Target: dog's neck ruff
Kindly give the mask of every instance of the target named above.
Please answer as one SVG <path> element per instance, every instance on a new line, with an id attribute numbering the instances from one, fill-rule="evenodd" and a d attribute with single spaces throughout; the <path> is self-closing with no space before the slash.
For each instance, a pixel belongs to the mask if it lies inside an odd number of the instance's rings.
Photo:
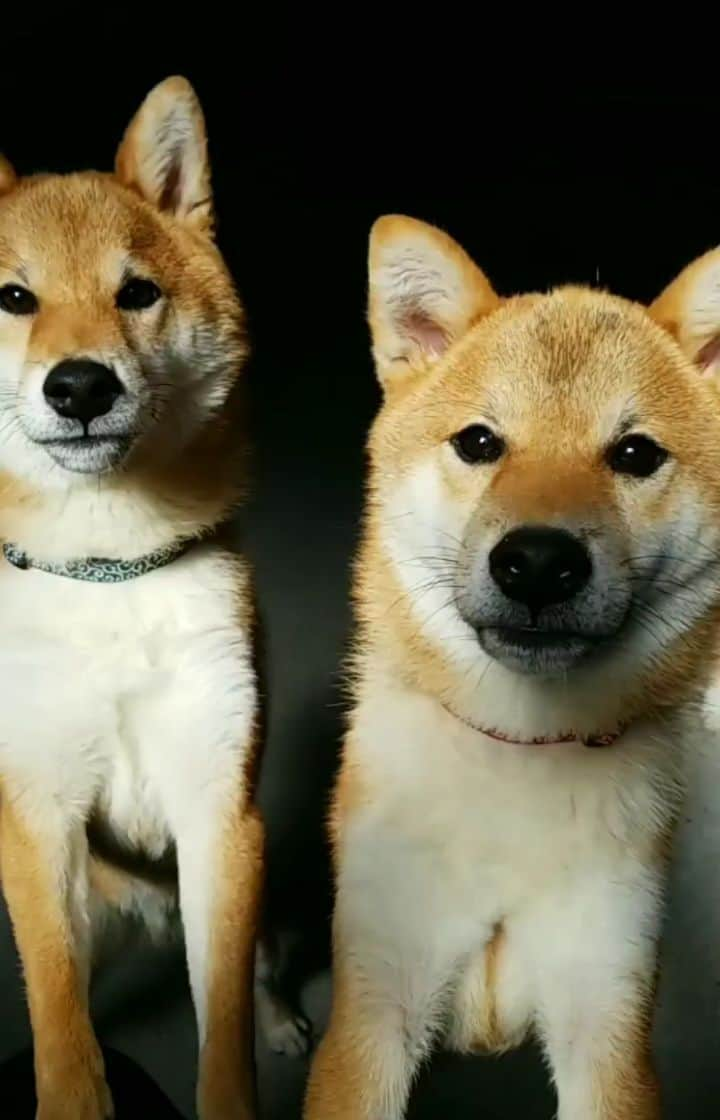
<path id="1" fill-rule="evenodd" d="M 6 560 L 15 567 L 21 570 L 35 569 L 47 573 L 72 579 L 103 584 L 119 583 L 134 579 L 164 567 L 184 554 L 193 544 L 194 540 L 182 540 L 162 547 L 144 555 L 130 560 L 91 557 L 54 562 L 34 560 L 13 543 L 3 543 L 3 552 Z"/>
<path id="2" fill-rule="evenodd" d="M 505 734 L 495 728 L 488 728 L 472 722 L 461 716 L 450 708 L 444 705 L 446 711 L 468 727 L 492 739 L 509 744 L 521 746 L 546 746 L 577 743 L 589 748 L 599 748 L 611 746 L 621 737 L 626 730 L 626 726 L 622 725 L 615 731 L 602 734 L 583 736 L 571 731 L 557 736 L 541 736 L 525 739 L 515 738 Z"/>

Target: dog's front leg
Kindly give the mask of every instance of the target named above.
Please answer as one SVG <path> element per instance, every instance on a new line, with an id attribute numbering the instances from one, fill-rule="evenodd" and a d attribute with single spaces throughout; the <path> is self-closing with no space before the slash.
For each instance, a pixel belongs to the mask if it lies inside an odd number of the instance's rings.
<path id="1" fill-rule="evenodd" d="M 586 883 L 575 882 L 572 897 L 546 899 L 544 914 L 536 913 L 532 919 L 544 945 L 537 963 L 540 991 L 539 1024 L 552 1067 L 559 1100 L 558 1120 L 660 1120 L 660 1095 L 652 1062 L 650 1042 L 658 919 L 658 893 L 650 875 L 624 878 L 620 870 L 616 881 L 603 883 L 588 876 Z M 556 929 L 553 937 L 548 924 L 552 922 Z"/>
<path id="2" fill-rule="evenodd" d="M 181 905 L 189 970 L 199 1034 L 198 1112 L 201 1120 L 254 1120 L 256 1107 L 253 1044 L 253 980 L 255 943 L 263 875 L 263 827 L 257 810 L 247 802 L 244 790 L 212 785 L 197 792 L 196 805 L 186 817 L 177 838 Z"/>
<path id="3" fill-rule="evenodd" d="M 396 983 L 355 945 L 351 950 L 336 933 L 332 1012 L 327 1032 L 320 1044 L 311 1069 L 303 1116 L 308 1120 L 401 1120 L 405 1117 L 413 1079 L 418 1067 L 428 1050 L 431 1040 L 433 1004 L 437 993 L 430 987 L 423 991 L 422 964 L 412 976 L 398 971 Z M 408 1027 L 403 988 L 411 985 L 418 989 L 431 1014 Z"/>
<path id="4" fill-rule="evenodd" d="M 5 785 L 0 810 L 0 854 L 3 887 L 24 972 L 33 1033 L 39 1120 L 106 1120 L 113 1115 L 111 1097 L 105 1081 L 102 1056 L 90 1022 L 88 1003 L 90 939 L 87 899 L 87 846 L 83 822 L 70 822 L 55 804 L 28 803 L 15 797 L 11 788 Z"/>
<path id="5" fill-rule="evenodd" d="M 643 996 L 638 992 L 626 1007 L 618 1006 L 613 1013 L 602 1013 L 598 1007 L 574 1035 L 555 1024 L 548 1047 L 554 1069 L 559 1101 L 558 1120 L 661 1120 L 659 1089 L 651 1057 L 649 1022 Z"/>
<path id="6" fill-rule="evenodd" d="M 397 829 L 384 827 L 372 814 L 359 812 L 341 825 L 344 835 L 338 850 L 337 892 L 333 928 L 333 1002 L 329 1027 L 315 1057 L 308 1085 L 304 1115 L 307 1120 L 404 1120 L 416 1072 L 430 1051 L 444 1021 L 453 979 L 475 936 L 473 921 L 465 921 L 464 899 L 446 888 L 450 877 L 440 852 L 431 845 L 414 843 Z"/>

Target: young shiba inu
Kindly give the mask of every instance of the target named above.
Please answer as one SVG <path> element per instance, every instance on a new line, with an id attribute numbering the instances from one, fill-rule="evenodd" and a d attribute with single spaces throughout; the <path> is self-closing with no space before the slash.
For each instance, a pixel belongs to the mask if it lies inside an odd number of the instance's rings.
<path id="1" fill-rule="evenodd" d="M 720 261 L 712 255 L 693 266 L 650 309 L 579 287 L 502 300 L 460 247 L 440 231 L 409 218 L 387 217 L 375 224 L 370 246 L 370 324 L 384 403 L 369 440 L 371 467 L 365 535 L 355 574 L 359 630 L 354 661 L 354 700 L 331 820 L 336 860 L 334 1001 L 330 1024 L 312 1070 L 306 1108 L 309 1120 L 398 1120 L 404 1115 L 414 1075 L 435 1039 L 461 1051 L 508 1049 L 533 1032 L 545 1050 L 559 1097 L 559 1120 L 658 1120 L 660 1102 L 648 1044 L 664 869 L 682 786 L 685 709 L 698 701 L 713 654 L 720 601 L 720 408 L 710 369 L 720 360 Z"/>
<path id="2" fill-rule="evenodd" d="M 0 168 L 0 529 L 5 555 L 0 560 L 0 849 L 2 881 L 24 970 L 34 1038 L 38 1107 L 41 1120 L 105 1120 L 113 1111 L 88 1010 L 88 977 L 98 926 L 113 911 L 139 915 L 159 931 L 179 901 L 200 1042 L 198 1109 L 203 1120 L 255 1116 L 252 1059 L 252 965 L 263 856 L 262 826 L 255 807 L 253 779 L 258 733 L 255 676 L 251 651 L 252 601 L 248 565 L 224 547 L 219 532 L 240 496 L 242 436 L 238 431 L 239 377 L 246 353 L 242 308 L 213 239 L 211 191 L 203 117 L 187 81 L 174 77 L 152 91 L 127 131 L 112 175 L 90 173 L 17 179 L 6 161 Z"/>

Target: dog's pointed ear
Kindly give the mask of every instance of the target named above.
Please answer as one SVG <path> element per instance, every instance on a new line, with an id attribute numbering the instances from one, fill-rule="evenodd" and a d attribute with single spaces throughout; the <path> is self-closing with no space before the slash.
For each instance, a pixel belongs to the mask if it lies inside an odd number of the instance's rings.
<path id="1" fill-rule="evenodd" d="M 649 308 L 651 317 L 673 335 L 685 353 L 704 374 L 720 375 L 720 247 L 705 254 L 691 263 L 665 289 Z"/>
<path id="2" fill-rule="evenodd" d="M 369 316 L 376 369 L 384 388 L 428 369 L 480 318 L 501 303 L 485 276 L 460 246 L 443 231 L 415 219 L 392 215 L 377 219 L 371 231 L 369 253 Z"/>
<path id="3" fill-rule="evenodd" d="M 17 184 L 17 176 L 15 170 L 7 159 L 0 153 L 0 196 L 9 192 Z"/>
<path id="4" fill-rule="evenodd" d="M 211 232 L 213 219 L 212 196 L 205 124 L 200 103 L 190 83 L 182 77 L 172 77 L 159 84 L 149 94 L 128 127 L 116 157 L 116 176 L 127 186 L 135 190 L 150 203 L 196 229 Z"/>

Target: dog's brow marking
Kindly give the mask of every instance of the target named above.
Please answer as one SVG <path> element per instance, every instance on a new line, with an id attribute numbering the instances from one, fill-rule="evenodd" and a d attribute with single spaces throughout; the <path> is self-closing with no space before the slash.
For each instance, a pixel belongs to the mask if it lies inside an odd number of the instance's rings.
<path id="1" fill-rule="evenodd" d="M 6 255 L 7 259 L 6 268 L 11 272 L 25 285 L 29 284 L 27 272 L 24 264 L 10 244 L 3 238 L 0 242 L 0 254 Z"/>
<path id="2" fill-rule="evenodd" d="M 617 432 L 618 436 L 622 436 L 640 424 L 640 419 L 634 412 L 622 418 L 617 428 Z"/>

